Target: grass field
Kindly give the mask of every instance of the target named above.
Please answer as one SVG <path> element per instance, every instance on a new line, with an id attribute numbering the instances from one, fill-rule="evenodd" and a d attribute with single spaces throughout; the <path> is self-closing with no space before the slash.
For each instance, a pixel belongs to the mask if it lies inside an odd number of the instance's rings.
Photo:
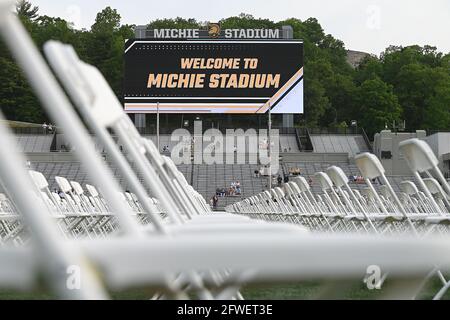
<path id="1" fill-rule="evenodd" d="M 353 299 L 357 300 L 374 299 L 381 299 L 386 292 L 386 290 L 390 285 L 388 280 L 381 290 L 368 290 L 362 282 L 349 284 L 345 283 L 339 283 L 332 287 L 324 283 L 313 281 L 286 285 L 251 287 L 253 288 L 243 288 L 241 292 L 247 300 L 297 300 L 320 299 Z M 44 292 L 24 293 L 5 291 L 0 291 L 0 300 L 44 300 L 55 299 L 52 295 Z M 149 300 L 153 295 L 152 291 L 142 289 L 112 294 L 112 298 L 118 300 Z M 418 298 L 426 300 L 431 299 L 440 288 L 440 284 L 438 278 L 433 278 L 422 291 Z M 449 291 L 444 297 L 444 299 L 450 299 Z"/>

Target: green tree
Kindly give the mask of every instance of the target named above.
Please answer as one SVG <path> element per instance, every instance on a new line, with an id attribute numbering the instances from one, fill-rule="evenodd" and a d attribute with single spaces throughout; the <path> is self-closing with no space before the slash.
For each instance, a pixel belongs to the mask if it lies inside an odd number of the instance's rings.
<path id="1" fill-rule="evenodd" d="M 39 16 L 38 12 L 40 7 L 34 6 L 28 1 L 24 0 L 18 0 L 16 4 L 16 12 L 20 18 L 25 19 L 31 20 L 36 20 Z"/>
<path id="2" fill-rule="evenodd" d="M 93 33 L 110 33 L 116 31 L 120 28 L 121 17 L 117 10 L 110 7 L 107 7 L 98 13 L 96 17 L 95 22 L 92 26 L 91 29 Z"/>
<path id="3" fill-rule="evenodd" d="M 357 94 L 357 102 L 359 106 L 359 112 L 355 115 L 360 123 L 366 130 L 370 137 L 384 128 L 386 124 L 389 125 L 394 121 L 399 121 L 402 110 L 397 98 L 393 92 L 393 89 L 391 85 L 387 84 L 377 77 L 363 82 L 359 88 Z"/>
<path id="4" fill-rule="evenodd" d="M 91 31 L 84 36 L 86 61 L 96 66 L 101 71 L 116 94 L 120 98 L 122 95 L 122 86 L 124 70 L 123 61 L 123 56 L 125 40 L 133 37 L 134 34 L 132 26 L 125 25 L 121 26 L 121 17 L 116 10 L 108 7 L 98 13 L 94 24 L 91 26 Z"/>
<path id="5" fill-rule="evenodd" d="M 186 19 L 179 17 L 178 17 L 174 19 L 160 19 L 153 21 L 148 24 L 148 28 L 151 29 L 193 29 L 200 28 L 201 24 L 195 19 Z"/>
<path id="6" fill-rule="evenodd" d="M 305 89 L 308 88 L 308 90 L 305 90 L 304 96 L 305 100 L 305 114 L 306 122 L 307 126 L 312 127 L 318 127 L 320 120 L 324 115 L 327 109 L 329 109 L 330 105 L 329 99 L 326 95 L 326 91 L 318 80 L 312 79 L 307 82 L 305 80 Z"/>
<path id="7" fill-rule="evenodd" d="M 231 17 L 224 19 L 220 21 L 222 28 L 227 29 L 271 29 L 276 27 L 276 24 L 268 19 L 255 19 L 252 15 L 241 13 L 239 16 Z"/>

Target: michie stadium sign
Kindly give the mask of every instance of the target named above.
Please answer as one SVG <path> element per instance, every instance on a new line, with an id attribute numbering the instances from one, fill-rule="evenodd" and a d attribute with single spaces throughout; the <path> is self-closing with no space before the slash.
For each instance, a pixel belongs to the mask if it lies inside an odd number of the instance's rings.
<path id="1" fill-rule="evenodd" d="M 154 113 L 158 111 L 162 113 L 244 113 L 248 114 L 267 113 L 270 107 L 272 113 L 285 113 L 294 114 L 303 112 L 303 43 L 299 41 L 279 39 L 281 30 L 243 30 L 235 29 L 221 30 L 220 24 L 210 24 L 208 30 L 187 29 L 183 30 L 172 29 L 150 30 L 150 38 L 128 40 L 125 47 L 125 75 L 124 90 L 125 111 L 129 113 Z"/>

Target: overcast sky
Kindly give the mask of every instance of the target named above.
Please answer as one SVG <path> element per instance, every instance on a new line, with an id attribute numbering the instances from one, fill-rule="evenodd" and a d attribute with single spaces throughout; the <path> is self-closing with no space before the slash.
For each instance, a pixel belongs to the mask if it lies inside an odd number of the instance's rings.
<path id="1" fill-rule="evenodd" d="M 187 0 L 183 1 L 161 0 L 61 0 L 31 0 L 32 3 L 40 7 L 40 13 L 52 16 L 59 16 L 75 23 L 77 27 L 89 28 L 95 19 L 96 13 L 105 7 L 110 6 L 117 9 L 122 16 L 123 23 L 132 24 L 146 24 L 151 20 L 159 18 L 173 18 L 179 16 L 186 18 L 195 18 L 201 21 L 215 21 L 244 12 L 259 17 L 277 21 L 292 17 L 304 20 L 310 17 L 316 17 L 326 32 L 344 41 L 347 49 L 358 50 L 378 54 L 391 44 L 399 45 L 426 44 L 437 46 L 443 52 L 450 53 L 450 0 L 278 0 L 274 1 L 260 0 Z"/>

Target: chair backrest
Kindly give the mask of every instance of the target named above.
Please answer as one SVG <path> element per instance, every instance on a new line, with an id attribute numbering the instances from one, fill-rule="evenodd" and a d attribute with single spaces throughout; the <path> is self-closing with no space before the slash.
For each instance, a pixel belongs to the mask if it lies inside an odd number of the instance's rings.
<path id="1" fill-rule="evenodd" d="M 432 194 L 440 194 L 443 196 L 445 196 L 444 190 L 443 189 L 436 179 L 432 178 L 427 178 L 423 179 L 424 182 L 427 187 Z"/>
<path id="2" fill-rule="evenodd" d="M 292 190 L 293 193 L 296 194 L 300 194 L 302 191 L 298 185 L 298 184 L 295 183 L 291 181 L 291 182 L 288 183 L 288 184 Z"/>
<path id="3" fill-rule="evenodd" d="M 48 182 L 44 175 L 40 172 L 30 170 L 29 173 L 33 181 L 37 187 L 38 189 L 42 191 L 47 189 L 49 186 Z"/>
<path id="4" fill-rule="evenodd" d="M 75 181 L 71 181 L 70 183 L 73 188 L 73 189 L 78 196 L 82 196 L 84 194 L 84 190 L 83 189 L 79 183 Z"/>
<path id="5" fill-rule="evenodd" d="M 433 169 L 435 167 L 440 163 L 429 146 L 426 142 L 418 139 L 410 139 L 404 141 L 399 144 L 399 148 L 402 153 L 407 161 L 408 165 L 413 172 L 422 172 Z"/>
<path id="6" fill-rule="evenodd" d="M 122 111 L 117 104 L 117 98 L 108 90 L 109 86 L 104 78 L 97 69 L 82 63 L 79 59 L 72 46 L 63 44 L 56 41 L 48 41 L 44 46 L 44 51 L 47 56 L 52 67 L 58 71 L 58 75 L 62 78 L 65 84 L 71 84 L 65 87 L 71 91 L 71 97 L 80 100 L 87 99 L 90 103 L 90 111 L 103 126 L 108 126 L 118 121 L 122 118 Z M 95 90 L 85 84 L 96 82 Z M 77 67 L 81 65 L 83 72 Z"/>
<path id="7" fill-rule="evenodd" d="M 372 180 L 381 176 L 385 174 L 385 170 L 380 161 L 374 154 L 368 153 L 363 153 L 355 156 L 355 162 L 357 166 L 364 178 Z"/>
<path id="8" fill-rule="evenodd" d="M 400 187 L 403 192 L 409 195 L 414 195 L 419 193 L 419 191 L 417 187 L 413 182 L 409 181 L 404 181 L 400 183 Z"/>
<path id="9" fill-rule="evenodd" d="M 336 186 L 337 187 L 342 187 L 348 184 L 349 180 L 342 169 L 340 167 L 334 166 L 330 166 L 326 171 L 327 174 Z"/>
<path id="10" fill-rule="evenodd" d="M 97 190 L 94 186 L 87 184 L 86 183 L 86 188 L 91 196 L 95 198 L 99 196 L 99 194 Z"/>
<path id="11" fill-rule="evenodd" d="M 390 197 L 393 195 L 391 195 L 389 190 L 387 186 L 385 185 L 381 185 L 378 189 L 379 193 L 386 199 L 392 198 Z"/>
<path id="12" fill-rule="evenodd" d="M 270 192 L 270 193 L 272 197 L 273 198 L 277 199 L 279 196 L 276 191 L 275 189 L 271 189 Z"/>
<path id="13" fill-rule="evenodd" d="M 294 194 L 294 192 L 289 183 L 285 183 L 283 187 L 285 192 L 287 196 L 290 196 Z"/>
<path id="14" fill-rule="evenodd" d="M 370 200 L 376 200 L 376 195 L 375 195 L 373 190 L 371 188 L 367 187 L 362 190 L 363 194 Z"/>
<path id="15" fill-rule="evenodd" d="M 275 190 L 276 193 L 278 197 L 282 199 L 283 198 L 285 197 L 285 193 L 284 192 L 280 187 L 276 187 Z"/>
<path id="16" fill-rule="evenodd" d="M 300 177 L 298 176 L 294 178 L 293 177 L 292 181 L 297 184 L 300 189 L 304 192 L 310 190 L 310 186 L 309 184 L 304 177 Z"/>
<path id="17" fill-rule="evenodd" d="M 59 176 L 55 177 L 55 180 L 60 188 L 62 192 L 67 193 L 71 193 L 73 188 L 67 179 L 63 177 L 57 177 Z"/>
<path id="18" fill-rule="evenodd" d="M 269 200 L 272 199 L 272 194 L 268 191 L 267 190 L 263 192 L 262 195 L 264 197 Z"/>
<path id="19" fill-rule="evenodd" d="M 329 176 L 326 173 L 322 172 L 317 172 L 315 175 L 323 191 L 325 191 L 333 188 L 333 183 Z"/>

